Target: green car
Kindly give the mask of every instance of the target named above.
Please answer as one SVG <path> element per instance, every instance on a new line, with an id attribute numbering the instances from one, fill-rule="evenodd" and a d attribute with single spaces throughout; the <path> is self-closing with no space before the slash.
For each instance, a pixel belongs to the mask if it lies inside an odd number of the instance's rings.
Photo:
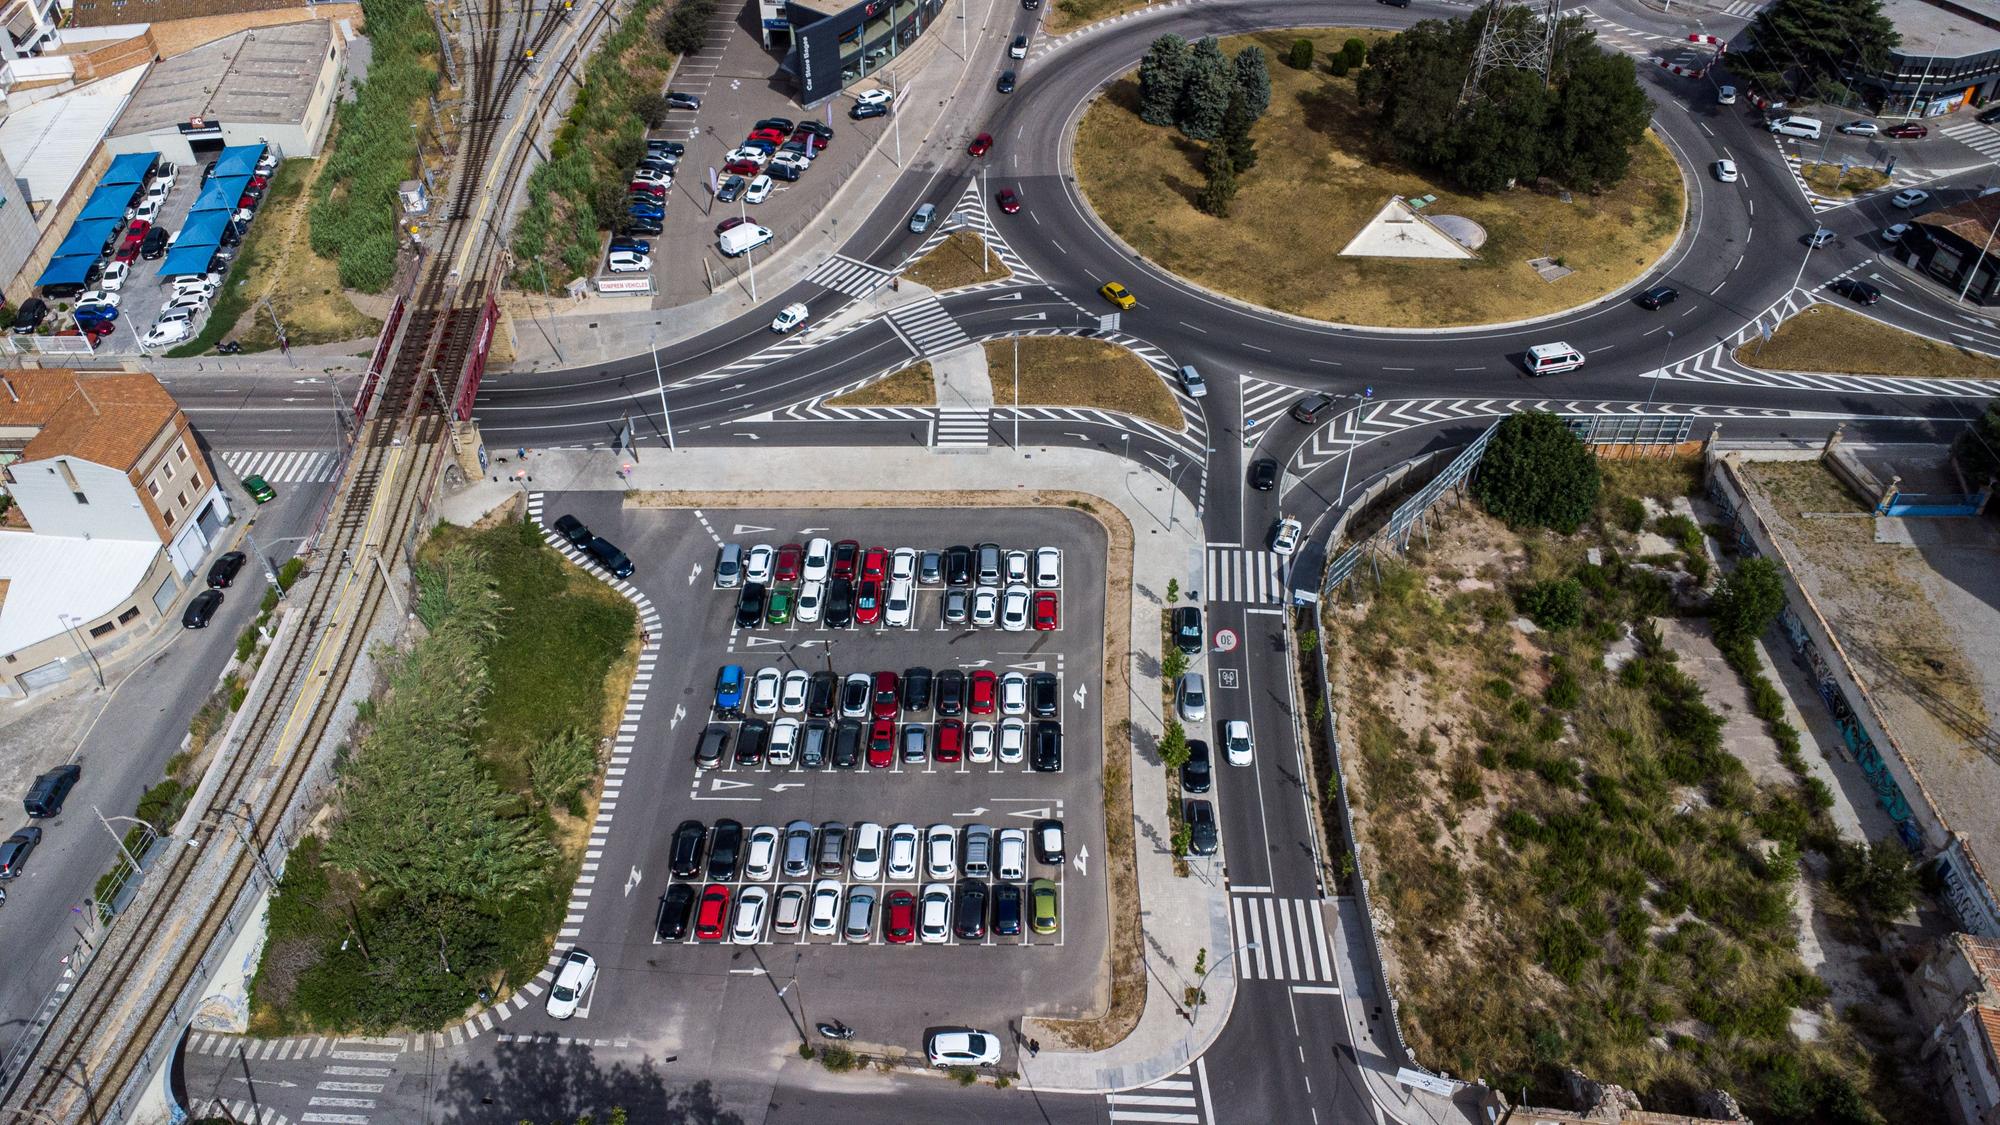
<path id="1" fill-rule="evenodd" d="M 260 504 L 266 503 L 274 499 L 277 495 L 273 487 L 260 475 L 254 474 L 243 479 L 243 485 L 256 502 Z"/>
<path id="2" fill-rule="evenodd" d="M 1055 883 L 1047 879 L 1034 879 L 1030 885 L 1031 913 L 1031 928 L 1037 934 L 1054 934 L 1059 927 L 1058 890 Z"/>
<path id="3" fill-rule="evenodd" d="M 781 586 L 773 589 L 770 595 L 767 610 L 767 621 L 773 626 L 786 624 L 791 618 L 796 597 L 794 589 L 789 586 Z"/>

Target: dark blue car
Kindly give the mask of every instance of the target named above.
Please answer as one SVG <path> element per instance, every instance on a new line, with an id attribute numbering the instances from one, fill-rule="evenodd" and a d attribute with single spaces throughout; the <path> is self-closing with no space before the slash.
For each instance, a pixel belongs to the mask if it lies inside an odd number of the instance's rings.
<path id="1" fill-rule="evenodd" d="M 634 201 L 628 205 L 628 215 L 641 218 L 650 217 L 659 218 L 664 216 L 664 207 L 654 204 Z"/>
<path id="2" fill-rule="evenodd" d="M 744 671 L 740 665 L 730 664 L 721 667 L 716 684 L 715 705 L 718 712 L 726 717 L 740 714 L 742 708 L 744 688 Z"/>

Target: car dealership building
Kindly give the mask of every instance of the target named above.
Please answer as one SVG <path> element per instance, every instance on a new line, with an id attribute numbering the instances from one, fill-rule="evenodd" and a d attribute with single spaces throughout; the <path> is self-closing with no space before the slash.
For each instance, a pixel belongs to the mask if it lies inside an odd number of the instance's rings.
<path id="1" fill-rule="evenodd" d="M 776 47 L 780 36 L 790 36 L 783 67 L 799 83 L 798 101 L 809 106 L 824 102 L 893 60 L 940 20 L 944 0 L 852 0 L 762 0 L 761 7 L 767 44 Z"/>

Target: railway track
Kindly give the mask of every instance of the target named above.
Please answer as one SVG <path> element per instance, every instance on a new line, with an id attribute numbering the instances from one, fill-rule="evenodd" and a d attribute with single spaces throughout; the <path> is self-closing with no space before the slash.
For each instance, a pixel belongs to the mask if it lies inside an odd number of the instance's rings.
<path id="1" fill-rule="evenodd" d="M 120 1121 L 139 1081 L 157 1065 L 164 1034 L 187 1019 L 194 999 L 185 995 L 205 981 L 236 906 L 253 882 L 304 783 L 385 600 L 392 559 L 417 529 L 443 464 L 451 396 L 471 351 L 500 252 L 497 232 L 483 239 L 471 214 L 486 184 L 508 108 L 533 63 L 572 20 L 581 24 L 568 49 L 578 55 L 612 14 L 609 2 L 566 13 L 559 0 L 523 11 L 508 25 L 502 0 L 466 4 L 473 47 L 467 91 L 467 140 L 455 169 L 448 223 L 419 260 L 397 339 L 314 553 L 293 619 L 269 654 L 250 716 L 199 791 L 188 847 L 165 848 L 127 910 L 113 921 L 62 1008 L 23 1065 L 4 1077 L 6 1120 Z M 523 110 L 537 120 L 559 86 L 552 78 Z"/>

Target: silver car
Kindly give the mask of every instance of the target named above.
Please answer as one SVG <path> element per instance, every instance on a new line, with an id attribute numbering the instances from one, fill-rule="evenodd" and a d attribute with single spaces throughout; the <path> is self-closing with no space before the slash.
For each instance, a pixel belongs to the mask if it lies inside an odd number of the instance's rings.
<path id="1" fill-rule="evenodd" d="M 974 823 L 966 827 L 964 834 L 962 871 L 965 878 L 972 880 L 987 880 L 990 876 L 994 831 L 989 825 Z"/>
<path id="2" fill-rule="evenodd" d="M 811 873 L 814 826 L 805 820 L 796 820 L 786 825 L 783 848 L 782 871 L 787 878 L 801 878 Z"/>
<path id="3" fill-rule="evenodd" d="M 864 943 L 870 940 L 874 930 L 877 893 L 872 887 L 854 887 L 848 893 L 846 912 L 842 935 L 847 942 Z"/>
<path id="4" fill-rule="evenodd" d="M 1207 720 L 1205 678 L 1199 673 L 1189 672 L 1182 676 L 1176 689 L 1177 705 L 1181 718 L 1188 722 L 1199 722 Z"/>

